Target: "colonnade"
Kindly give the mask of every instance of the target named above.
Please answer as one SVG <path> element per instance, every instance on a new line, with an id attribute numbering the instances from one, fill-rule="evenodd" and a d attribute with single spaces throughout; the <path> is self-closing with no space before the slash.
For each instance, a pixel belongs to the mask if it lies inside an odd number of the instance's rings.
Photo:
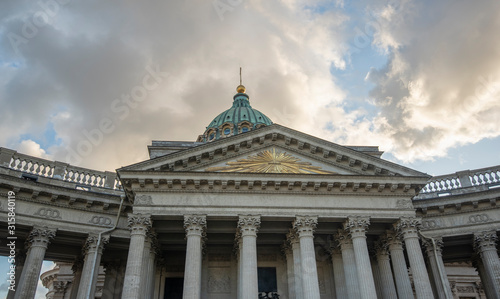
<path id="1" fill-rule="evenodd" d="M 333 269 L 336 298 L 360 298 L 437 298 L 442 299 L 451 298 L 450 286 L 445 274 L 441 251 L 444 244 L 440 238 L 431 239 L 419 236 L 419 218 L 402 217 L 392 225 L 391 229 L 382 234 L 369 250 L 365 236 L 370 226 L 370 217 L 348 217 L 337 232 L 332 232 L 332 242 L 330 248 Z M 320 292 L 316 263 L 314 235 L 318 220 L 315 216 L 296 216 L 287 235 L 283 248 L 287 266 L 288 299 L 320 299 Z M 121 299 L 153 298 L 155 266 L 159 248 L 150 215 L 131 214 L 128 218 L 131 233 L 129 251 L 123 281 Z M 257 254 L 257 242 L 261 219 L 259 215 L 241 215 L 238 219 L 236 234 L 238 265 L 238 299 L 258 299 Z M 184 215 L 184 227 L 187 240 L 183 299 L 201 298 L 203 248 L 206 237 L 207 220 L 205 215 Z M 17 291 L 9 294 L 9 298 L 19 299 L 34 298 L 45 253 L 57 230 L 45 227 L 34 227 L 27 240 L 27 253 L 18 284 Z M 500 262 L 496 248 L 497 235 L 495 231 L 474 233 L 474 246 L 476 254 L 475 265 L 480 275 L 488 298 L 499 298 L 500 290 Z M 70 297 L 80 299 L 94 297 L 97 269 L 93 264 L 99 265 L 104 248 L 109 241 L 109 236 L 102 236 L 100 243 L 97 235 L 89 235 L 83 249 L 83 261 L 75 264 L 73 285 Z M 428 273 L 420 244 L 424 244 L 429 269 Z M 409 265 L 414 285 L 413 291 L 408 270 Z M 106 279 L 105 285 L 113 283 L 116 290 L 116 282 Z M 406 264 L 403 244 L 410 264 Z"/>

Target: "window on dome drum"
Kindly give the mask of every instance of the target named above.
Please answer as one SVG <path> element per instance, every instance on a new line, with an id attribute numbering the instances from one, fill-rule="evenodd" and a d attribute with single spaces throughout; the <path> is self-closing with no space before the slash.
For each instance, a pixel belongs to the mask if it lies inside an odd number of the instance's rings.
<path id="1" fill-rule="evenodd" d="M 229 128 L 225 128 L 224 131 L 224 135 L 229 135 L 231 131 L 231 129 Z"/>
<path id="2" fill-rule="evenodd" d="M 209 134 L 209 140 L 213 140 L 215 137 L 215 132 L 214 134 L 213 132 Z"/>
<path id="3" fill-rule="evenodd" d="M 244 134 L 244 132 L 248 132 L 249 130 L 250 129 L 246 126 L 242 127 L 242 130 L 241 130 Z"/>

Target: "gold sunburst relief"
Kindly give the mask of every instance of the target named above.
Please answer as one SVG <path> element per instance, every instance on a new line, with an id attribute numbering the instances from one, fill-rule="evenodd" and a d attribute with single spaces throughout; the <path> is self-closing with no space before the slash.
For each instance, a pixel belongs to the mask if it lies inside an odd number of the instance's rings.
<path id="1" fill-rule="evenodd" d="M 206 168 L 206 171 L 223 172 L 240 172 L 263 173 L 291 173 L 314 174 L 334 174 L 335 172 L 326 171 L 317 166 L 313 166 L 308 162 L 302 162 L 297 158 L 288 153 L 277 151 L 273 148 L 272 150 L 266 150 L 250 156 L 245 159 L 241 159 L 234 162 L 226 162 L 227 166 Z"/>

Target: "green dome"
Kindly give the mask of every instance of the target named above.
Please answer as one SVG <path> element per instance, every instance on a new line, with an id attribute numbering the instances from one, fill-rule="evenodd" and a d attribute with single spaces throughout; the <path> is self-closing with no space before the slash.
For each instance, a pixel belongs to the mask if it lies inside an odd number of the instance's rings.
<path id="1" fill-rule="evenodd" d="M 239 92 L 233 98 L 233 103 L 232 107 L 216 116 L 206 128 L 204 134 L 199 136 L 198 141 L 201 142 L 207 142 L 247 132 L 263 126 L 271 125 L 272 121 L 265 115 L 259 111 L 252 108 L 249 102 L 249 96 L 245 93 Z"/>

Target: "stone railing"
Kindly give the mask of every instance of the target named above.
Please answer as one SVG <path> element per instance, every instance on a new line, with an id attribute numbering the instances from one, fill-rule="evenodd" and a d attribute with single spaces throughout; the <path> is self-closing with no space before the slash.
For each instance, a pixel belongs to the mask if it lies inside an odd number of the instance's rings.
<path id="1" fill-rule="evenodd" d="M 279 299 L 280 297 L 280 295 L 276 292 L 259 292 L 258 297 L 258 299 L 269 299 L 267 298 L 274 299 Z"/>
<path id="2" fill-rule="evenodd" d="M 427 184 L 420 192 L 421 193 L 443 192 L 469 187 L 494 184 L 500 184 L 500 165 L 491 167 L 473 170 L 467 170 L 445 175 L 432 177 Z"/>
<path id="3" fill-rule="evenodd" d="M 106 188 L 116 190 L 120 190 L 121 186 L 119 181 L 115 172 L 104 171 L 104 172 L 75 166 L 65 163 L 57 161 L 52 161 L 23 154 L 15 152 L 16 151 L 0 147 L 0 167 L 8 168 L 39 177 L 44 177 L 57 179 L 81 185 L 93 187 Z"/>

